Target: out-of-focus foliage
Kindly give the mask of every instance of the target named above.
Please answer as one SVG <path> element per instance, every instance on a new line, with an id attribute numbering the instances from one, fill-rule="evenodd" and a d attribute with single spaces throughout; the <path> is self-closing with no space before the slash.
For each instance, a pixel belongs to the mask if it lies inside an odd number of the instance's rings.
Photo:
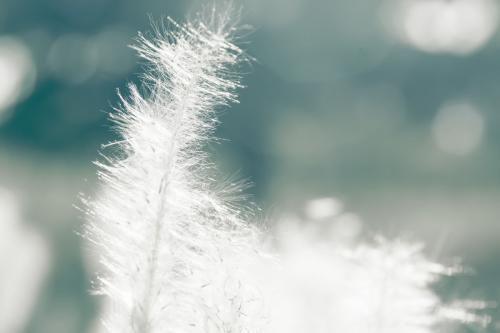
<path id="1" fill-rule="evenodd" d="M 246 78 L 239 105 L 223 115 L 218 136 L 228 140 L 211 147 L 214 159 L 226 173 L 237 172 L 255 184 L 249 191 L 270 215 L 275 209 L 292 210 L 297 204 L 318 196 L 338 196 L 367 223 L 368 231 L 407 235 L 426 242 L 429 256 L 441 260 L 459 257 L 476 272 L 441 287 L 452 298 L 457 294 L 475 299 L 499 300 L 500 182 L 500 117 L 497 110 L 500 100 L 500 38 L 497 31 L 500 5 L 497 0 L 234 0 L 243 6 L 242 22 L 255 28 L 239 45 L 259 61 L 245 68 Z M 83 264 L 79 232 L 82 219 L 73 207 L 80 191 L 93 191 L 95 170 L 90 161 L 96 159 L 99 144 L 115 138 L 105 114 L 117 103 L 115 89 L 124 87 L 126 80 L 137 81 L 140 70 L 135 53 L 127 47 L 138 30 L 149 31 L 149 13 L 155 20 L 164 15 L 180 18 L 204 1 L 144 0 L 1 0 L 0 5 L 0 184 L 19 193 L 25 217 L 36 231 L 46 235 L 54 254 L 52 268 L 25 332 L 87 332 L 97 310 L 88 293 L 94 263 Z"/>

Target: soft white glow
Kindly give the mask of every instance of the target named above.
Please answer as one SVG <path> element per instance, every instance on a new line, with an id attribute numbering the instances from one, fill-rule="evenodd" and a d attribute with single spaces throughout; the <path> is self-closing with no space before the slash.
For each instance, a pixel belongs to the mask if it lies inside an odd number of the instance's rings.
<path id="1" fill-rule="evenodd" d="M 393 4 L 392 16 L 395 21 L 399 36 L 402 40 L 420 50 L 435 53 L 445 52 L 459 54 L 469 54 L 483 47 L 496 31 L 498 20 L 498 9 L 495 1 L 491 0 L 404 0 Z"/>
<path id="2" fill-rule="evenodd" d="M 435 118 L 433 126 L 433 135 L 435 143 L 439 149 L 445 152 L 456 155 L 466 155 L 474 151 L 480 145 L 484 130 L 484 121 L 483 117 L 476 107 L 468 103 L 463 102 L 444 105 L 438 112 Z"/>
<path id="3" fill-rule="evenodd" d="M 333 240 L 340 241 L 349 242 L 355 240 L 361 233 L 363 227 L 363 223 L 361 218 L 357 215 L 353 213 L 343 213 L 335 219 L 330 232 L 330 236 Z"/>
<path id="4" fill-rule="evenodd" d="M 13 37 L 0 37 L 0 113 L 13 105 L 28 94 L 32 90 L 35 79 L 36 69 L 30 51 L 22 41 Z"/>
<path id="5" fill-rule="evenodd" d="M 342 211 L 343 206 L 341 202 L 334 198 L 328 197 L 326 198 L 320 198 L 312 200 L 307 203 L 305 207 L 305 212 L 308 218 L 315 219 L 313 220 L 318 220 L 336 216 Z"/>
<path id="6" fill-rule="evenodd" d="M 20 219 L 19 209 L 16 199 L 12 193 L 0 187 L 0 305 L 0 332 L 21 332 L 25 326 L 41 288 L 41 284 L 48 272 L 50 261 L 50 255 L 47 242 L 38 233 L 24 225 Z"/>

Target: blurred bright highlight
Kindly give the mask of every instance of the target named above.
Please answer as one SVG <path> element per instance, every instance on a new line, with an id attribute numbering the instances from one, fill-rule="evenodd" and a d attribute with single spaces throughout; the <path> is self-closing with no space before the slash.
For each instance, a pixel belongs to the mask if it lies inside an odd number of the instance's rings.
<path id="1" fill-rule="evenodd" d="M 2 117 L 2 113 L 21 99 L 26 96 L 32 91 L 36 75 L 36 69 L 30 51 L 22 41 L 15 37 L 0 37 L 0 120 Z"/>
<path id="2" fill-rule="evenodd" d="M 438 148 L 447 153 L 455 155 L 466 155 L 474 151 L 480 145 L 484 131 L 484 120 L 482 115 L 476 107 L 466 102 L 446 104 L 440 108 L 434 120 L 433 129 L 433 137 Z"/>
<path id="3" fill-rule="evenodd" d="M 426 52 L 435 53 L 469 54 L 478 50 L 486 44 L 495 32 L 498 24 L 498 10 L 496 2 L 492 0 L 406 0 L 398 2 L 393 2 L 392 9 L 392 19 L 396 25 L 400 39 L 418 49 Z"/>
<path id="4" fill-rule="evenodd" d="M 22 224 L 18 203 L 14 195 L 7 190 L 0 187 L 0 296 L 0 332 L 22 332 L 34 306 L 43 281 L 49 271 L 50 255 L 47 242 L 38 233 Z"/>
<path id="5" fill-rule="evenodd" d="M 320 198 L 312 200 L 308 202 L 305 208 L 306 214 L 309 218 L 314 219 L 323 219 L 336 216 L 341 212 L 343 205 L 341 202 L 334 198 L 326 197 L 328 198 Z"/>

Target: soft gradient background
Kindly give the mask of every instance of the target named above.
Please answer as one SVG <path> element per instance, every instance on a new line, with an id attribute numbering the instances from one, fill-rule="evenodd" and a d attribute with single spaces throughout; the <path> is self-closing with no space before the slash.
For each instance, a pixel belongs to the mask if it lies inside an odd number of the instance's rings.
<path id="1" fill-rule="evenodd" d="M 498 32 L 500 3 L 492 0 L 243 0 L 242 22 L 254 28 L 240 43 L 257 62 L 244 68 L 246 89 L 241 92 L 241 103 L 222 113 L 218 137 L 225 139 L 209 147 L 222 174 L 237 174 L 254 184 L 248 191 L 263 210 L 262 217 L 269 220 L 285 212 L 298 212 L 309 199 L 334 196 L 361 219 L 367 235 L 381 234 L 426 241 L 428 255 L 451 265 L 460 257 L 469 273 L 440 287 L 448 297 L 479 298 L 494 302 L 500 300 L 500 36 Z M 77 208 L 79 192 L 92 193 L 96 187 L 95 168 L 91 162 L 98 158 L 99 145 L 115 138 L 106 115 L 117 103 L 116 88 L 124 89 L 127 81 L 137 82 L 142 69 L 134 52 L 128 46 L 138 31 L 149 31 L 149 15 L 155 20 L 168 15 L 180 20 L 202 2 L 173 0 L 0 0 L 0 244 L 11 244 L 0 248 L 0 277 L 11 271 L 9 293 L 0 291 L 0 321 L 30 307 L 21 303 L 37 290 L 30 313 L 18 315 L 28 318 L 23 333 L 90 332 L 98 309 L 97 298 L 89 295 L 95 265 L 78 233 L 84 220 Z M 14 270 L 17 253 L 27 253 L 26 265 Z M 496 332 L 500 327 L 494 323 L 486 332 Z"/>

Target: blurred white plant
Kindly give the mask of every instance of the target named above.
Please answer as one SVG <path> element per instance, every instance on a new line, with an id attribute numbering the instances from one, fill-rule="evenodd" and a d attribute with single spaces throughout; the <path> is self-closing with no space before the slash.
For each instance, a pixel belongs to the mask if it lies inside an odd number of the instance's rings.
<path id="1" fill-rule="evenodd" d="M 0 188 L 0 267 L 3 267 L 0 271 L 0 332 L 16 333 L 23 332 L 39 294 L 40 288 L 49 270 L 50 258 L 50 252 L 47 242 L 35 231 L 22 224 L 18 203 L 14 195 L 8 190 Z"/>
<path id="2" fill-rule="evenodd" d="M 460 267 L 448 267 L 429 260 L 423 253 L 423 245 L 399 240 L 389 241 L 379 237 L 373 242 L 360 241 L 361 221 L 356 215 L 343 211 L 341 202 L 334 198 L 319 198 L 306 203 L 304 218 L 286 217 L 279 222 L 276 234 L 277 246 L 280 253 L 280 268 L 267 269 L 268 292 L 272 321 L 270 332 L 288 333 L 313 332 L 386 333 L 427 333 L 438 332 L 447 321 L 486 324 L 489 318 L 475 314 L 474 310 L 485 308 L 486 303 L 481 301 L 467 302 L 457 302 L 452 305 L 445 305 L 432 287 L 434 283 L 443 278 L 461 272 Z"/>
<path id="3" fill-rule="evenodd" d="M 257 233 L 240 218 L 242 212 L 228 200 L 238 188 L 234 183 L 228 187 L 214 186 L 210 173 L 211 168 L 202 149 L 211 136 L 216 121 L 215 108 L 236 101 L 235 89 L 239 87 L 239 77 L 231 72 L 243 58 L 242 51 L 230 42 L 235 31 L 227 15 L 213 12 L 192 22 L 180 25 L 169 19 L 168 30 L 158 28 L 156 38 L 150 39 L 140 36 L 140 44 L 136 48 L 141 56 L 149 62 L 150 70 L 145 77 L 147 91 L 142 95 L 136 86 L 130 86 L 130 99 L 122 98 L 122 109 L 112 116 L 123 139 L 108 146 L 118 148 L 115 156 L 106 158 L 106 163 L 99 163 L 102 192 L 98 199 L 89 203 L 88 210 L 93 221 L 87 226 L 87 235 L 100 249 L 102 262 L 108 271 L 99 277 L 100 286 L 99 291 L 110 298 L 104 325 L 108 331 L 124 333 L 183 332 L 255 332 L 260 320 L 252 314 L 260 312 L 259 299 L 251 283 L 243 283 L 246 278 L 241 263 L 252 258 Z"/>

